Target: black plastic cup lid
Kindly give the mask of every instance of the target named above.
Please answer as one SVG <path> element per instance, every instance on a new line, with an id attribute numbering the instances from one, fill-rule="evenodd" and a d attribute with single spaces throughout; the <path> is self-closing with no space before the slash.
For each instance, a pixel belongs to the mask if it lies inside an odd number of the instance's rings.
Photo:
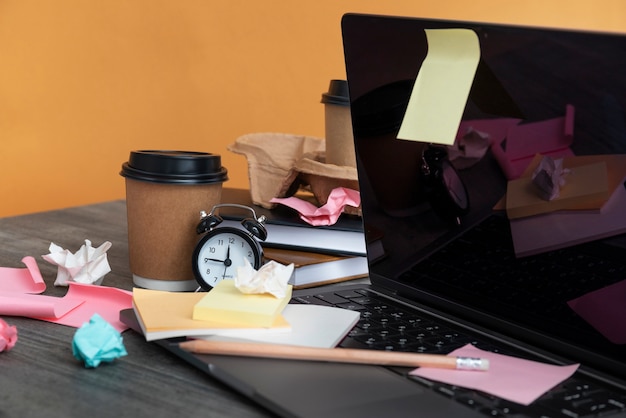
<path id="1" fill-rule="evenodd" d="M 227 180 L 227 169 L 221 165 L 221 159 L 219 155 L 202 152 L 161 150 L 140 150 L 131 151 L 128 162 L 123 163 L 120 175 L 127 178 L 144 181 L 159 183 L 182 184 L 201 184 L 220 183 Z"/>
<path id="2" fill-rule="evenodd" d="M 328 92 L 322 94 L 321 103 L 327 104 L 331 104 L 343 106 L 349 106 L 350 102 L 348 84 L 346 80 L 331 80 L 329 87 Z"/>

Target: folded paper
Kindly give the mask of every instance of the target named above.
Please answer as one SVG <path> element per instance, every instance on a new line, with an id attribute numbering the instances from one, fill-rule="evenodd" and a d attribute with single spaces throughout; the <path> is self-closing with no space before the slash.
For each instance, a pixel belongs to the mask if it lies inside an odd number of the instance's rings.
<path id="1" fill-rule="evenodd" d="M 68 296 L 62 298 L 44 295 L 38 295 L 14 293 L 7 293 L 0 296 L 0 314 L 36 318 L 46 318 L 52 321 L 60 320 L 64 316 L 84 302 L 84 300 L 75 298 Z"/>
<path id="2" fill-rule="evenodd" d="M 342 187 L 337 187 L 330 192 L 327 202 L 322 207 L 317 207 L 311 203 L 296 197 L 280 198 L 275 198 L 271 199 L 271 203 L 279 203 L 289 207 L 298 211 L 300 218 L 309 224 L 315 226 L 326 226 L 335 224 L 346 206 L 360 207 L 360 193 L 355 190 Z"/>
<path id="3" fill-rule="evenodd" d="M 96 311 L 120 332 L 129 327 L 118 320 L 120 310 L 132 307 L 132 292 L 116 288 L 70 282 L 68 291 L 64 297 L 58 297 L 36 294 L 44 291 L 46 287 L 34 258 L 25 256 L 22 260 L 27 267 L 22 269 L 6 268 L 0 268 L 0 315 L 27 317 L 74 327 L 78 327 L 90 318 Z"/>
<path id="4" fill-rule="evenodd" d="M 124 346 L 122 337 L 118 331 L 101 317 L 95 313 L 86 324 L 85 322 L 75 333 L 72 343 L 72 350 L 75 357 L 85 363 L 85 367 L 90 368 L 98 367 L 103 362 L 110 362 L 128 354 Z"/>
<path id="5" fill-rule="evenodd" d="M 11 326 L 4 321 L 0 317 L 0 352 L 7 351 L 13 348 L 16 343 L 18 338 L 17 334 L 17 330 L 15 326 Z"/>
<path id="6" fill-rule="evenodd" d="M 261 294 L 268 293 L 277 298 L 283 298 L 287 295 L 288 283 L 293 273 L 294 265 L 292 264 L 286 266 L 271 260 L 256 270 L 250 264 L 247 259 L 244 259 L 244 266 L 237 269 L 237 274 L 234 279 L 235 287 L 244 294 Z"/>
<path id="7" fill-rule="evenodd" d="M 106 253 L 111 246 L 110 242 L 104 242 L 99 248 L 93 248 L 90 240 L 85 240 L 85 244 L 75 253 L 61 247 L 53 243 L 50 244 L 49 249 L 50 253 L 42 256 L 45 260 L 54 265 L 58 266 L 57 277 L 54 284 L 56 286 L 67 286 L 67 283 L 71 281 L 79 283 L 94 284 L 101 284 L 103 278 L 111 269 L 108 262 Z"/>
<path id="8" fill-rule="evenodd" d="M 50 318 L 46 317 L 32 316 L 34 318 L 73 327 L 79 327 L 94 314 L 97 313 L 120 332 L 129 327 L 119 320 L 119 312 L 123 309 L 127 309 L 132 307 L 132 292 L 117 288 L 70 282 L 68 292 L 63 298 L 67 298 L 72 301 L 77 301 L 81 302 L 78 306 L 59 318 Z"/>
<path id="9" fill-rule="evenodd" d="M 574 106 L 566 105 L 565 116 L 546 120 L 530 122 L 515 121 L 511 119 L 508 121 L 513 122 L 507 129 L 504 136 L 493 138 L 491 148 L 493 154 L 508 180 L 518 179 L 524 173 L 536 154 L 548 155 L 554 158 L 572 157 L 574 154 L 570 147 L 573 141 L 574 121 Z M 489 119 L 496 124 L 502 119 Z"/>
<path id="10" fill-rule="evenodd" d="M 46 286 L 39 269 L 34 258 L 30 256 L 26 256 L 21 260 L 26 266 L 26 268 L 20 268 L 0 267 L 0 295 L 9 292 L 38 294 L 43 292 Z"/>

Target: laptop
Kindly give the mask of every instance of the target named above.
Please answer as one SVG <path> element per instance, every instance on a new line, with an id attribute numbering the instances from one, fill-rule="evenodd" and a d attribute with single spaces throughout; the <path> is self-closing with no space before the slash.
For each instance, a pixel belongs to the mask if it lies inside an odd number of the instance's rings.
<path id="1" fill-rule="evenodd" d="M 622 225 L 626 212 L 619 199 L 625 187 L 619 164 L 598 156 L 626 154 L 626 36 L 620 35 L 402 17 L 348 14 L 341 19 L 365 230 L 381 235 L 385 255 L 369 259 L 370 283 L 296 291 L 292 303 L 326 304 L 361 311 L 361 320 L 339 346 L 446 354 L 468 343 L 486 350 L 559 365 L 581 363 L 576 373 L 529 405 L 522 405 L 480 392 L 407 375 L 409 369 L 357 365 L 199 355 L 182 352 L 170 340 L 158 341 L 163 347 L 280 416 L 316 417 L 399 416 L 450 417 L 507 416 L 551 417 L 626 416 L 626 316 L 620 316 L 626 301 L 622 280 L 626 280 L 626 240 Z M 479 57 L 464 106 L 457 141 L 453 146 L 397 139 L 419 73 L 429 57 L 429 30 L 463 29 L 479 41 Z M 584 208 L 509 219 L 506 209 L 507 184 L 528 174 L 528 167 L 536 163 L 536 150 L 557 160 L 577 161 L 580 156 L 589 156 L 584 166 L 603 164 L 610 176 L 597 181 L 610 183 L 601 205 L 588 203 Z M 539 233 L 547 231 L 557 239 L 548 245 Z M 513 141 L 520 138 L 533 138 L 534 148 Z M 519 250 L 520 236 L 530 243 L 530 249 Z"/>

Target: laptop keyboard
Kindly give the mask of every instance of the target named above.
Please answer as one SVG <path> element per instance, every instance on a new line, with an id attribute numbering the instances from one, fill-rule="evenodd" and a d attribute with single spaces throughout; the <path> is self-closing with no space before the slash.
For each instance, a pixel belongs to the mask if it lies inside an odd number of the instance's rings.
<path id="1" fill-rule="evenodd" d="M 485 339 L 471 335 L 462 328 L 445 324 L 436 318 L 380 296 L 366 289 L 321 292 L 307 296 L 295 296 L 290 303 L 313 304 L 338 307 L 358 311 L 361 319 L 346 338 L 340 343 L 340 347 L 353 348 L 446 354 L 469 343 L 485 350 L 523 357 L 523 353 L 513 352 Z M 626 395 L 614 392 L 599 384 L 574 376 L 553 389 L 529 406 L 524 406 L 483 393 L 415 377 L 409 377 L 417 383 L 492 417 L 564 417 L 575 418 L 626 415 Z M 408 368 L 392 368 L 397 372 L 407 376 Z"/>

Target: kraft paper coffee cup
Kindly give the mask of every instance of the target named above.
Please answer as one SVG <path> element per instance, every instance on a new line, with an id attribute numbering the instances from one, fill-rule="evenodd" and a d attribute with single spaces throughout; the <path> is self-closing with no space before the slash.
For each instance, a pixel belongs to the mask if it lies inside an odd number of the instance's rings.
<path id="1" fill-rule="evenodd" d="M 195 290 L 198 286 L 192 270 L 192 254 L 198 239 L 196 229 L 202 210 L 208 211 L 221 200 L 222 183 L 227 180 L 227 170 L 221 164 L 220 155 L 201 152 L 156 150 L 131 151 L 128 162 L 123 164 L 120 174 L 125 177 L 128 226 L 129 259 L 134 285 L 154 290 L 183 291 Z"/>
<path id="2" fill-rule="evenodd" d="M 397 217 L 410 216 L 417 213 L 422 202 L 420 184 L 421 154 L 426 144 L 420 142 L 397 139 L 398 132 L 405 114 L 413 84 L 413 80 L 402 80 L 375 88 L 352 102 L 352 108 L 355 142 L 358 155 L 379 204 L 388 215 Z"/>
<path id="3" fill-rule="evenodd" d="M 356 167 L 356 161 L 350 110 L 350 101 L 349 97 L 348 84 L 346 80 L 331 80 L 329 85 L 328 92 L 322 94 L 322 98 L 321 103 L 325 104 L 325 119 L 326 163 L 341 166 Z"/>

